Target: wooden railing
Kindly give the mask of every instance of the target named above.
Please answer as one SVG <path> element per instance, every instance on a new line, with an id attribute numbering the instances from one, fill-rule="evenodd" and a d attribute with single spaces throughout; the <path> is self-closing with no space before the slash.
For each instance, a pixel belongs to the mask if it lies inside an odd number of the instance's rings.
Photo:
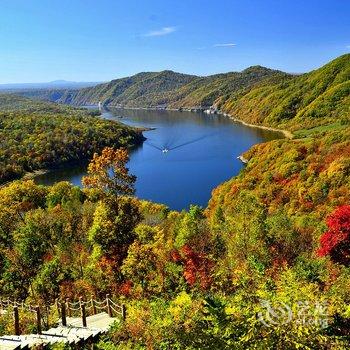
<path id="1" fill-rule="evenodd" d="M 68 299 L 61 301 L 57 298 L 54 305 L 46 305 L 45 307 L 38 305 L 27 304 L 22 301 L 22 302 L 0 299 L 0 311 L 9 315 L 12 311 L 15 335 L 20 335 L 20 310 L 23 312 L 30 312 L 35 314 L 37 333 L 42 334 L 42 323 L 44 322 L 46 327 L 49 327 L 49 316 L 53 307 L 55 307 L 63 326 L 67 326 L 67 317 L 81 317 L 83 327 L 87 327 L 87 316 L 91 315 L 95 315 L 102 312 L 106 312 L 111 317 L 121 317 L 124 321 L 126 317 L 126 310 L 125 305 L 119 305 L 112 300 L 108 294 L 107 294 L 105 299 L 98 301 L 93 296 L 88 300 L 86 301 L 82 298 L 75 302 Z"/>

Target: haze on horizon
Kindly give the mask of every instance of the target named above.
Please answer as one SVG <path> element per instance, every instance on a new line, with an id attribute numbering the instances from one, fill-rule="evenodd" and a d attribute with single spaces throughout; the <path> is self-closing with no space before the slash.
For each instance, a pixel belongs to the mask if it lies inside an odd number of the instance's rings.
<path id="1" fill-rule="evenodd" d="M 135 0 L 116 2 L 112 0 L 100 0 L 98 4 L 92 0 L 63 0 L 47 4 L 42 0 L 27 2 L 23 0 L 2 0 L 0 16 L 0 84 L 48 82 L 58 80 L 81 82 L 107 81 L 121 77 L 129 76 L 142 71 L 159 71 L 167 69 L 187 74 L 206 75 L 231 71 L 240 71 L 252 65 L 260 65 L 293 73 L 302 73 L 319 67 L 334 58 L 350 51 L 350 23 L 348 19 L 350 4 L 340 0 L 281 1 L 277 2 L 272 0 L 243 2 L 235 0 L 219 0 L 214 2 L 207 0 L 195 0 L 188 2 L 153 0 L 141 3 Z"/>

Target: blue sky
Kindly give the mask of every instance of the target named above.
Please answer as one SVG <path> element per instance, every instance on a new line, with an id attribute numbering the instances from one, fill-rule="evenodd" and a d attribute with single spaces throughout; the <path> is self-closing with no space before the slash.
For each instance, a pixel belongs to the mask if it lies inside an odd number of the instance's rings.
<path id="1" fill-rule="evenodd" d="M 249 66 L 258 64 L 291 72 L 303 72 L 311 70 L 342 54 L 350 52 L 350 1 L 344 0 L 202 0 L 58 0 L 0 0 L 0 83 L 49 81 L 59 79 L 78 81 L 105 81 L 143 71 L 156 71 L 167 69 L 188 73 L 203 75 L 221 72 L 241 70 Z"/>

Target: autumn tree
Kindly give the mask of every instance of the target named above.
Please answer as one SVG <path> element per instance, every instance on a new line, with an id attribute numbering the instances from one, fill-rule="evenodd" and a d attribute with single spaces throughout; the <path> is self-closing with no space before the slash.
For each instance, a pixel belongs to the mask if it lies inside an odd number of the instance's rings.
<path id="1" fill-rule="evenodd" d="M 349 266 L 350 264 L 350 205 L 344 205 L 339 207 L 328 217 L 326 222 L 329 229 L 321 236 L 320 241 L 320 247 L 317 252 L 319 256 L 324 256 L 329 255 L 333 261 Z"/>
<path id="2" fill-rule="evenodd" d="M 101 201 L 98 205 L 95 212 L 92 226 L 89 233 L 89 239 L 95 244 L 99 246 L 103 254 L 113 258 L 119 262 L 126 256 L 129 245 L 132 244 L 135 238 L 134 229 L 141 219 L 141 215 L 139 211 L 136 199 L 124 197 L 117 200 L 119 201 Z"/>
<path id="3" fill-rule="evenodd" d="M 69 279 L 69 275 L 63 268 L 57 256 L 53 260 L 43 263 L 43 264 L 40 270 L 36 275 L 33 281 L 32 286 L 33 294 L 39 296 L 44 300 L 53 302 L 59 295 L 59 291 L 60 283 L 68 279 Z"/>
<path id="4" fill-rule="evenodd" d="M 133 195 L 135 191 L 133 186 L 137 178 L 133 175 L 129 174 L 129 170 L 126 166 L 129 160 L 129 156 L 127 151 L 125 148 L 115 149 L 111 147 L 105 147 L 100 155 L 95 153 L 88 167 L 88 175 L 83 178 L 83 184 L 87 187 L 99 188 L 108 195 L 112 195 L 116 196 L 121 195 Z"/>
<path id="5" fill-rule="evenodd" d="M 22 182 L 14 182 L 7 186 L 0 189 L 0 246 L 11 247 L 14 242 L 12 235 L 12 233 L 19 224 L 24 223 L 25 214 L 29 211 L 45 205 L 45 196 L 48 190 L 43 187 L 35 185 L 34 181 L 24 181 Z"/>
<path id="6" fill-rule="evenodd" d="M 178 226 L 177 235 L 175 241 L 175 247 L 180 248 L 186 244 L 191 240 L 195 239 L 197 237 L 202 234 L 205 226 L 203 211 L 201 207 L 195 205 L 191 205 L 188 213 L 185 213 Z"/>
<path id="7" fill-rule="evenodd" d="M 114 149 L 106 146 L 100 155 L 95 154 L 91 162 L 88 167 L 88 176 L 84 177 L 83 182 L 85 186 L 101 190 L 105 195 L 103 199 L 97 206 L 94 215 L 93 223 L 89 233 L 89 238 L 93 245 L 106 257 L 115 264 L 116 270 L 120 265 L 127 254 L 128 248 L 133 242 L 135 238 L 134 229 L 141 219 L 141 215 L 139 211 L 137 200 L 128 196 L 135 194 L 134 185 L 136 178 L 134 175 L 129 174 L 129 170 L 126 165 L 129 160 L 127 149 Z"/>
<path id="8" fill-rule="evenodd" d="M 174 262 L 183 266 L 183 275 L 187 283 L 192 287 L 197 284 L 201 289 L 205 289 L 209 288 L 212 281 L 211 275 L 214 264 L 203 252 L 199 253 L 193 250 L 193 248 L 188 245 L 184 245 L 179 251 L 174 250 L 171 255 Z"/>
<path id="9" fill-rule="evenodd" d="M 265 262 L 268 260 L 268 256 L 266 244 L 265 225 L 266 214 L 264 206 L 259 201 L 250 191 L 241 191 L 235 202 L 234 211 L 227 219 L 227 228 L 228 230 L 226 240 L 228 255 L 231 261 L 246 261 L 252 259 L 257 259 Z"/>

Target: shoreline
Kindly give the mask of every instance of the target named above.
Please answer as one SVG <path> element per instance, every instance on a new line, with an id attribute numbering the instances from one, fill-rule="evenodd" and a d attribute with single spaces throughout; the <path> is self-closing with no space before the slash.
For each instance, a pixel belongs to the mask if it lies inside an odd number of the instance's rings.
<path id="1" fill-rule="evenodd" d="M 37 177 L 41 175 L 44 175 L 50 172 L 50 169 L 39 169 L 31 172 L 27 172 L 22 176 L 18 178 L 13 179 L 0 184 L 0 188 L 6 187 L 8 185 L 15 181 L 26 181 L 33 180 Z"/>
<path id="2" fill-rule="evenodd" d="M 251 124 L 232 116 L 229 114 L 224 114 L 226 113 L 222 114 L 227 116 L 235 122 L 237 122 L 249 127 L 255 128 L 259 128 L 265 130 L 273 131 L 282 133 L 287 139 L 293 139 L 294 136 L 293 133 L 287 130 L 279 129 L 271 127 L 263 126 L 264 125 Z"/>
<path id="3" fill-rule="evenodd" d="M 282 133 L 285 137 L 286 138 L 290 140 L 294 137 L 293 133 L 289 131 L 281 129 L 277 129 L 272 127 L 263 126 L 259 125 L 251 124 L 239 119 L 234 117 L 231 115 L 227 113 L 223 113 L 220 111 L 218 113 L 228 117 L 229 118 L 235 122 L 242 124 L 248 127 L 256 128 L 260 128 L 260 129 L 278 132 Z M 244 158 L 243 154 L 242 154 L 237 157 L 244 165 L 248 164 L 249 160 L 245 158 Z"/>
<path id="4" fill-rule="evenodd" d="M 241 161 L 243 164 L 247 164 L 249 160 L 246 159 L 246 157 L 245 159 L 243 155 L 241 155 L 236 158 Z"/>
<path id="5" fill-rule="evenodd" d="M 285 138 L 289 139 L 293 139 L 294 136 L 292 132 L 287 130 L 270 127 L 262 125 L 248 123 L 228 113 L 218 110 L 217 112 L 212 114 L 222 115 L 227 117 L 234 121 L 242 124 L 248 127 L 257 128 L 270 131 L 278 132 L 283 134 Z M 141 110 L 160 111 L 179 111 L 198 112 L 203 111 L 204 113 L 205 108 L 192 107 L 172 108 L 167 108 L 145 107 L 130 107 L 126 108 L 124 107 L 120 107 L 110 106 L 112 108 L 119 109 Z M 105 106 L 108 108 L 109 106 Z"/>
<path id="6" fill-rule="evenodd" d="M 24 181 L 35 180 L 39 176 L 45 175 L 54 171 L 57 170 L 66 168 L 68 164 L 68 166 L 86 165 L 87 166 L 92 156 L 87 158 L 80 158 L 76 160 L 72 160 L 65 162 L 53 165 L 51 167 L 38 169 L 36 170 L 25 172 L 23 175 L 13 179 L 0 184 L 0 189 L 10 184 L 15 181 Z M 142 133 L 148 131 L 155 130 L 155 128 L 139 128 L 133 127 L 140 131 L 141 139 L 140 137 L 141 142 L 137 142 L 134 144 L 128 146 L 128 148 L 133 149 L 148 139 Z"/>

